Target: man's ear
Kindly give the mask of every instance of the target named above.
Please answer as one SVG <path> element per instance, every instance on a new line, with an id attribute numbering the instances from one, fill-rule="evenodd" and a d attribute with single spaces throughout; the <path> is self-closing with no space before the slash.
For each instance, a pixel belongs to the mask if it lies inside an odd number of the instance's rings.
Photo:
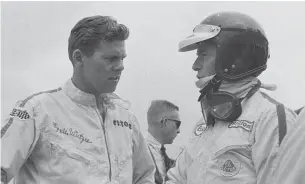
<path id="1" fill-rule="evenodd" d="M 167 125 L 167 121 L 163 120 L 162 120 L 160 124 L 160 127 L 163 128 L 167 126 L 166 123 Z"/>
<path id="2" fill-rule="evenodd" d="M 160 127 L 163 128 L 166 126 L 164 123 L 160 123 Z"/>
<path id="3" fill-rule="evenodd" d="M 72 54 L 73 64 L 75 65 L 77 63 L 83 64 L 83 54 L 79 49 L 75 49 L 77 50 L 74 50 Z"/>

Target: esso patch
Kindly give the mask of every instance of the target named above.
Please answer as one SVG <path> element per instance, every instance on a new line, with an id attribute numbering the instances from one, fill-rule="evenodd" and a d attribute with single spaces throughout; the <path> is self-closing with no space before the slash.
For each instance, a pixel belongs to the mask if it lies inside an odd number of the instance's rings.
<path id="1" fill-rule="evenodd" d="M 196 136 L 200 136 L 206 129 L 207 125 L 205 124 L 199 124 L 196 128 L 194 132 L 194 133 Z"/>

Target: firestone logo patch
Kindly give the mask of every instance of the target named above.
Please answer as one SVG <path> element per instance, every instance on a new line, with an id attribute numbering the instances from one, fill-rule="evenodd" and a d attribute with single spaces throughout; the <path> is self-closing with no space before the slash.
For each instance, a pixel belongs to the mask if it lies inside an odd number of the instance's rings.
<path id="1" fill-rule="evenodd" d="M 248 120 L 235 120 L 237 121 L 233 121 L 228 127 L 229 128 L 242 128 L 247 131 L 251 132 L 253 128 L 254 122 L 246 121 Z"/>

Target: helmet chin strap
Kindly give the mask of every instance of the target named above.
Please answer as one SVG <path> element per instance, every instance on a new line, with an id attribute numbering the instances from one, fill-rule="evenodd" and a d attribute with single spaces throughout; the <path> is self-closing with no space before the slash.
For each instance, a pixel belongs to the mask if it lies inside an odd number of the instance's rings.
<path id="1" fill-rule="evenodd" d="M 204 88 L 200 90 L 200 94 L 201 93 L 198 99 L 199 103 L 209 92 L 214 92 L 218 91 L 219 87 L 220 87 L 221 83 L 223 80 L 217 75 L 215 75 Z M 210 125 L 214 126 L 215 122 L 215 118 L 213 118 L 213 117 L 209 112 L 207 115 L 207 125 L 210 126 Z"/>
<path id="2" fill-rule="evenodd" d="M 200 90 L 200 94 L 201 93 L 198 99 L 198 101 L 202 101 L 200 100 L 205 97 L 209 92 L 214 92 L 218 91 L 219 88 L 223 79 L 219 78 L 221 77 L 217 75 L 215 75 L 204 88 Z"/>

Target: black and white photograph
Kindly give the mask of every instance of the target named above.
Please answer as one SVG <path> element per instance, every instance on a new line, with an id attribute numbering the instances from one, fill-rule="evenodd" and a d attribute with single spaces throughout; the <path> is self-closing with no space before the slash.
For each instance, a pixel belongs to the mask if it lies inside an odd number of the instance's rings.
<path id="1" fill-rule="evenodd" d="M 234 184 L 305 184 L 305 35 L 305 1 L 1 1 L 1 184 Z"/>

